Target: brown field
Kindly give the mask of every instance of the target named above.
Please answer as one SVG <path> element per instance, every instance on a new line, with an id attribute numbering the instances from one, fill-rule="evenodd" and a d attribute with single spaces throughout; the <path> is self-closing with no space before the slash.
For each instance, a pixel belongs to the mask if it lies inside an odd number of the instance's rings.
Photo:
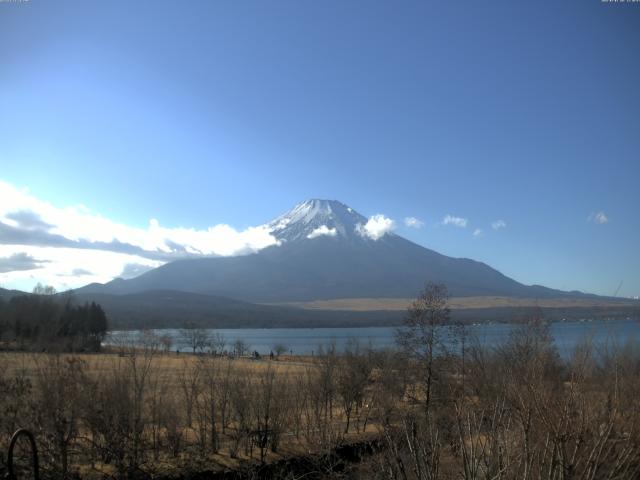
<path id="1" fill-rule="evenodd" d="M 280 375 L 302 374 L 308 366 L 314 365 L 309 357 L 283 356 L 276 360 L 255 360 L 247 358 L 233 359 L 234 369 L 238 374 L 253 377 L 270 368 Z M 161 372 L 164 378 L 168 380 L 171 385 L 177 385 L 185 369 L 193 368 L 202 357 L 186 353 L 177 354 L 171 353 L 169 354 L 159 354 L 153 357 L 153 365 L 154 369 Z M 107 350 L 102 353 L 76 354 L 60 354 L 61 359 L 70 358 L 79 359 L 86 363 L 87 371 L 92 375 L 97 376 L 111 372 L 122 363 L 127 361 L 128 355 L 121 355 L 116 352 Z M 0 352 L 0 362 L 6 374 L 12 375 L 19 371 L 26 373 L 27 377 L 33 379 L 38 371 L 38 366 L 47 355 L 39 353 L 7 352 Z M 226 362 L 225 358 L 218 358 L 213 361 L 220 363 Z"/>
<path id="2" fill-rule="evenodd" d="M 313 389 L 321 369 L 317 358 L 283 355 L 273 360 L 152 352 L 130 349 L 125 353 L 113 351 L 90 354 L 57 354 L 14 352 L 0 352 L 0 381 L 31 386 L 26 396 L 18 392 L 3 392 L 0 409 L 18 412 L 10 422 L 0 417 L 0 452 L 4 452 L 11 432 L 24 426 L 37 433 L 48 428 L 52 430 L 43 434 L 54 438 L 57 427 L 37 418 L 52 406 L 41 391 L 52 385 L 60 385 L 55 393 L 62 396 L 48 416 L 69 416 L 77 426 L 69 446 L 72 468 L 84 478 L 127 477 L 125 462 L 118 468 L 110 457 L 109 438 L 121 437 L 129 456 L 131 450 L 141 449 L 136 467 L 154 475 L 177 476 L 183 473 L 210 470 L 239 469 L 262 460 L 254 437 L 261 428 L 278 429 L 279 440 L 277 449 L 269 447 L 264 454 L 268 462 L 318 453 L 333 445 L 358 441 L 369 437 L 377 431 L 376 423 L 368 418 L 365 423 L 360 413 L 352 414 L 350 431 L 345 431 L 346 422 L 338 398 L 331 398 L 328 411 L 322 412 L 323 405 L 316 403 L 316 414 L 291 400 L 304 397 Z M 92 453 L 87 438 L 94 436 L 88 423 L 105 414 L 102 407 L 92 411 L 90 393 L 96 391 L 120 408 L 109 413 L 118 424 L 124 417 L 127 433 L 102 427 L 105 434 L 102 458 Z M 139 407 L 139 440 L 134 429 L 126 418 Z M 56 445 L 49 440 L 40 442 L 43 450 L 55 452 L 43 455 L 56 461 Z M 180 436 L 179 454 L 171 454 L 171 429 Z M 220 398 L 228 394 L 227 420 L 220 419 Z M 69 365 L 74 362 L 82 365 L 80 376 L 69 378 Z M 123 378 L 128 392 L 115 396 L 111 391 Z M 218 444 L 215 452 L 211 446 L 211 428 L 217 428 Z M 211 420 L 211 408 L 215 409 L 216 427 Z M 64 404 L 72 404 L 76 412 L 67 411 Z M 164 408 L 170 409 L 170 418 L 163 418 Z M 61 472 L 55 471 L 48 474 L 55 477 Z M 0 475 L 3 461 L 0 456 Z M 226 430 L 220 427 L 224 421 Z"/>
<path id="3" fill-rule="evenodd" d="M 613 300 L 609 299 L 605 300 L 584 298 L 580 299 L 565 298 L 551 299 L 519 298 L 495 296 L 480 296 L 476 297 L 452 297 L 449 302 L 450 308 L 455 310 L 509 307 L 533 307 L 537 306 L 543 308 L 575 308 L 612 307 L 624 305 L 638 305 L 638 303 L 628 299 Z M 321 310 L 364 311 L 404 311 L 410 306 L 413 299 L 405 298 L 346 298 L 342 299 L 318 300 L 306 302 L 290 302 L 276 304 L 306 309 Z"/>
<path id="4" fill-rule="evenodd" d="M 0 452 L 6 452 L 9 435 L 19 427 L 27 427 L 36 434 L 44 478 L 130 479 L 149 478 L 188 478 L 192 475 L 231 469 L 245 471 L 243 478 L 260 478 L 260 465 L 289 461 L 274 478 L 435 479 L 606 478 L 630 480 L 640 478 L 640 350 L 636 344 L 601 350 L 585 343 L 570 359 L 560 359 L 543 323 L 532 322 L 519 329 L 500 350 L 470 345 L 463 355 L 430 355 L 430 337 L 421 340 L 417 354 L 354 349 L 341 355 L 329 351 L 310 357 L 284 356 L 274 361 L 159 352 L 157 348 L 142 350 L 124 346 L 101 354 L 0 353 Z M 334 475 L 337 459 L 329 454 L 343 445 L 375 439 L 376 446 L 358 466 Z M 294 474 L 286 468 L 302 458 L 307 470 Z M 4 476 L 5 458 L 0 454 L 0 477 Z"/>

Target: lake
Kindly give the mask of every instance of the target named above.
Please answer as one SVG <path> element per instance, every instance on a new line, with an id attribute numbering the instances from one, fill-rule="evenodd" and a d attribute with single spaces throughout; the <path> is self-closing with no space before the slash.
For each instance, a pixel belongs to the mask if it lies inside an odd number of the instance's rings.
<path id="1" fill-rule="evenodd" d="M 223 335 L 228 347 L 239 339 L 248 344 L 251 351 L 256 351 L 263 355 L 268 354 L 276 344 L 283 344 L 292 354 L 309 355 L 318 352 L 321 345 L 326 346 L 335 343 L 338 350 L 342 350 L 351 339 L 357 339 L 361 346 L 380 349 L 394 346 L 396 327 L 376 327 L 360 328 L 287 328 L 265 329 L 215 329 L 207 330 L 212 334 L 217 333 Z M 602 320 L 567 322 L 558 322 L 550 324 L 550 332 L 560 353 L 564 357 L 569 356 L 576 346 L 587 338 L 599 345 L 622 345 L 640 340 L 640 322 L 628 318 L 628 320 Z M 508 339 L 510 333 L 517 325 L 511 324 L 496 323 L 467 326 L 469 337 L 474 337 L 485 346 L 496 346 Z M 114 331 L 109 334 L 104 343 L 113 345 L 125 340 L 138 343 L 141 331 Z M 152 330 L 159 335 L 170 335 L 173 340 L 172 350 L 190 351 L 182 338 L 181 331 L 177 329 Z"/>

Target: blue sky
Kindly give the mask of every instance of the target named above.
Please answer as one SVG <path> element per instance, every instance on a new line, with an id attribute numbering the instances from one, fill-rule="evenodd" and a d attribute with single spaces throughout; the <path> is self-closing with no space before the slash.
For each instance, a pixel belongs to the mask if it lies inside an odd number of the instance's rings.
<path id="1" fill-rule="evenodd" d="M 307 198 L 337 198 L 367 216 L 380 213 L 396 221 L 396 233 L 442 253 L 484 261 L 519 281 L 612 295 L 622 280 L 621 296 L 640 295 L 640 87 L 640 3 L 604 3 L 597 0 L 517 2 L 272 2 L 54 1 L 0 2 L 0 181 L 58 208 L 84 204 L 92 213 L 133 229 L 147 229 L 152 218 L 168 228 L 204 229 L 225 223 L 240 232 L 265 222 Z M 0 285 L 25 287 L 39 278 L 35 269 L 20 280 L 0 276 Z M 446 215 L 467 219 L 466 228 L 442 224 Z M 416 217 L 425 223 L 420 229 L 404 226 L 404 217 Z M 26 252 L 5 246 L 0 257 Z M 6 212 L 21 207 L 1 198 Z M 502 219 L 507 227 L 493 230 L 491 223 Z"/>

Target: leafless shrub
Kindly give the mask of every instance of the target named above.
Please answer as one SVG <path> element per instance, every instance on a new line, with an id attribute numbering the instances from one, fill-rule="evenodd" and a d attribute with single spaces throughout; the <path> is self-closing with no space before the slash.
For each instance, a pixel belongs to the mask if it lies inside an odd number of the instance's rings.
<path id="1" fill-rule="evenodd" d="M 265 461 L 267 449 L 271 449 L 273 453 L 277 451 L 281 436 L 287 425 L 288 400 L 286 382 L 277 376 L 274 370 L 270 367 L 262 371 L 254 388 L 250 400 L 251 410 L 250 427 L 252 438 L 259 450 L 261 464 Z"/>
<path id="2" fill-rule="evenodd" d="M 192 362 L 192 359 L 187 357 L 183 359 L 183 365 L 180 376 L 179 384 L 183 397 L 187 426 L 191 428 L 193 425 L 194 410 L 201 388 L 201 384 L 202 364 L 199 362 Z"/>
<path id="3" fill-rule="evenodd" d="M 3 369 L 0 369 L 0 391 L 3 393 L 0 396 L 0 469 L 6 468 L 6 460 L 5 455 L 7 451 L 10 437 L 18 428 L 31 427 L 33 423 L 29 400 L 34 390 L 34 386 L 25 369 L 16 365 L 11 374 L 6 369 L 10 366 L 5 364 Z"/>
<path id="4" fill-rule="evenodd" d="M 339 359 L 334 344 L 326 348 L 320 347 L 315 358 L 315 363 L 306 368 L 305 378 L 308 408 L 305 412 L 305 435 L 307 443 L 319 447 L 322 452 L 327 452 L 338 443 L 342 435 L 342 429 L 334 420 L 334 404 L 336 400 L 336 392 L 337 374 Z"/>
<path id="5" fill-rule="evenodd" d="M 34 414 L 34 419 L 38 434 L 43 468 L 52 475 L 64 479 L 70 475 L 70 458 L 74 444 L 79 434 L 81 412 L 79 398 L 86 383 L 86 365 L 82 360 L 72 357 L 62 357 L 58 355 L 49 355 L 43 358 L 37 359 L 36 383 L 31 403 Z"/>
<path id="6" fill-rule="evenodd" d="M 229 393 L 230 403 L 231 425 L 229 431 L 230 440 L 229 451 L 231 457 L 235 459 L 238 455 L 240 447 L 244 445 L 245 454 L 249 455 L 250 445 L 251 422 L 250 413 L 250 405 L 251 385 L 247 378 L 235 376 L 230 383 Z"/>
<path id="7" fill-rule="evenodd" d="M 93 445 L 104 463 L 114 463 L 119 478 L 125 478 L 135 474 L 144 462 L 149 441 L 147 433 L 150 422 L 148 409 L 153 373 L 153 360 L 157 352 L 153 349 L 141 351 L 131 348 L 126 355 L 114 362 L 111 370 L 90 381 L 88 387 L 92 397 L 85 399 L 84 419 L 87 429 L 91 432 Z"/>
<path id="8" fill-rule="evenodd" d="M 344 432 L 348 434 L 354 408 L 357 414 L 364 406 L 364 401 L 365 389 L 367 388 L 371 371 L 371 365 L 368 355 L 362 353 L 358 343 L 355 341 L 349 344 L 340 359 L 336 382 L 336 390 L 342 404 L 344 414 L 346 419 Z"/>

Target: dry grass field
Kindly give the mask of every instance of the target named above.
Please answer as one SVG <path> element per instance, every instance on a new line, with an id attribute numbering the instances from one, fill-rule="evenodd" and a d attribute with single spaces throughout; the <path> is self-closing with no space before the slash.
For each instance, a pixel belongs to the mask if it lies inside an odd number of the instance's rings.
<path id="1" fill-rule="evenodd" d="M 639 302 L 626 299 L 613 299 L 569 298 L 547 299 L 523 298 L 492 296 L 479 296 L 477 297 L 452 297 L 449 301 L 449 307 L 454 310 L 512 307 L 568 308 L 616 307 L 622 305 L 638 305 Z M 292 306 L 305 309 L 354 311 L 404 311 L 410 306 L 413 299 L 405 298 L 345 298 L 343 299 L 317 300 L 308 302 L 296 302 L 280 303 L 279 305 Z"/>
<path id="2" fill-rule="evenodd" d="M 61 354 L 0 352 L 0 378 L 8 388 L 0 404 L 4 410 L 14 412 L 9 418 L 0 418 L 0 450 L 4 451 L 11 432 L 20 426 L 36 431 L 43 457 L 53 465 L 47 473 L 54 478 L 63 471 L 79 473 L 83 478 L 128 477 L 138 471 L 169 477 L 188 472 L 244 468 L 248 465 L 325 452 L 337 444 L 358 441 L 378 432 L 378 427 L 371 417 L 374 410 L 352 395 L 348 403 L 360 402 L 350 417 L 347 432 L 344 405 L 334 390 L 338 383 L 336 364 L 325 365 L 317 358 L 285 355 L 273 360 L 153 352 L 131 349 L 123 353 L 114 351 L 95 354 Z M 65 432 L 69 439 L 65 446 L 55 439 L 71 422 L 76 426 Z M 66 461 L 61 461 L 60 449 L 65 450 Z M 63 425 L 56 424 L 55 419 L 64 418 Z"/>
<path id="3" fill-rule="evenodd" d="M 279 375 L 292 375 L 304 373 L 306 368 L 314 365 L 311 357 L 283 355 L 274 361 L 264 359 L 256 360 L 245 357 L 232 360 L 236 374 L 252 378 L 269 369 L 273 370 Z M 202 356 L 185 353 L 162 353 L 153 356 L 153 369 L 159 372 L 172 386 L 176 386 L 180 381 L 185 370 L 193 368 L 202 360 Z M 114 350 L 100 353 L 75 354 L 65 353 L 59 355 L 61 359 L 78 359 L 86 364 L 88 374 L 97 377 L 116 370 L 129 360 L 130 354 L 121 355 Z M 0 363 L 6 375 L 12 375 L 18 372 L 22 372 L 32 380 L 36 377 L 39 367 L 49 355 L 41 353 L 15 352 L 0 352 Z M 223 357 L 217 357 L 211 361 L 221 365 L 228 361 Z"/>

